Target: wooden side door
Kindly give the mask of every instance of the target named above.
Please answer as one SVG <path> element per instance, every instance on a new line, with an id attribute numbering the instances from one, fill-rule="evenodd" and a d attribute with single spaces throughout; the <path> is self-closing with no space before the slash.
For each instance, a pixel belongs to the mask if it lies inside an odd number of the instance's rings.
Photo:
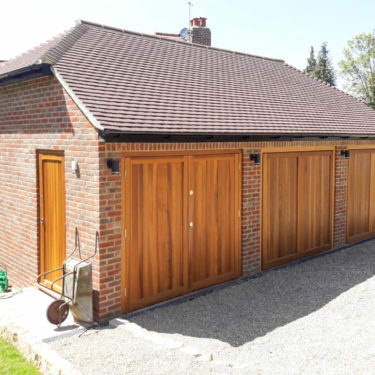
<path id="1" fill-rule="evenodd" d="M 263 159 L 263 223 L 262 237 L 263 249 L 262 260 L 263 268 L 268 268 L 276 266 L 285 262 L 297 254 L 297 211 L 298 173 L 298 153 L 280 153 L 264 154 Z"/>
<path id="2" fill-rule="evenodd" d="M 40 210 L 39 214 L 40 224 L 40 272 L 43 273 L 61 267 L 66 256 L 65 211 L 65 188 L 64 165 L 64 158 L 63 154 L 39 153 L 39 178 Z M 61 276 L 61 272 L 54 272 L 45 276 L 43 281 L 48 285 L 54 280 Z M 56 287 L 61 286 L 61 282 L 57 282 Z"/>
<path id="3" fill-rule="evenodd" d="M 126 174 L 125 187 L 125 226 L 126 230 L 125 255 L 125 291 L 124 308 L 126 312 L 182 294 L 187 289 L 187 272 L 186 229 L 186 164 L 184 156 L 156 156 L 152 157 L 134 157 L 125 159 Z"/>
<path id="4" fill-rule="evenodd" d="M 333 151 L 309 151 L 299 152 L 279 152 L 263 154 L 263 169 L 262 224 L 262 269 L 270 268 L 330 249 L 332 245 L 333 221 L 332 203 L 333 197 Z"/>
<path id="5" fill-rule="evenodd" d="M 240 238 L 240 187 L 240 154 L 215 154 L 211 155 L 193 155 L 189 157 L 189 283 L 192 290 L 209 286 L 239 276 L 241 271 Z"/>
<path id="6" fill-rule="evenodd" d="M 375 172 L 375 150 L 367 149 L 354 149 L 350 151 L 348 178 L 347 218 L 347 242 L 353 242 L 375 235 Z"/>

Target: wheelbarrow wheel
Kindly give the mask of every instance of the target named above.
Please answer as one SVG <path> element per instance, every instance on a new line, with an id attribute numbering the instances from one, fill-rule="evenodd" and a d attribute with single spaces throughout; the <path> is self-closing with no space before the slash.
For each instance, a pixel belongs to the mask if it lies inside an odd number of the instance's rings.
<path id="1" fill-rule="evenodd" d="M 58 300 L 54 301 L 48 306 L 46 314 L 48 321 L 53 324 L 60 326 L 61 323 L 65 321 L 68 315 L 69 311 L 69 307 L 68 303 L 63 300 Z"/>

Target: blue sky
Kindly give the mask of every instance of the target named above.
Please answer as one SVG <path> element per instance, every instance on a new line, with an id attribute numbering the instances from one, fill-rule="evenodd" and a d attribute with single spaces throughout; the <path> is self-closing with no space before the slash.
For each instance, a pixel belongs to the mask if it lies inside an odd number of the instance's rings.
<path id="1" fill-rule="evenodd" d="M 349 39 L 363 32 L 371 32 L 375 27 L 375 0 L 317 0 L 313 1 L 281 0 L 254 1 L 236 0 L 191 0 L 194 5 L 192 9 L 192 17 L 207 17 L 207 25 L 212 31 L 212 44 L 216 47 L 283 59 L 288 63 L 300 69 L 304 69 L 311 44 L 318 50 L 322 42 L 327 41 L 334 65 L 342 58 L 342 51 Z M 74 20 L 83 19 L 108 25 L 152 34 L 157 31 L 178 32 L 188 24 L 188 9 L 187 0 L 66 0 L 62 1 L 50 0 L 15 0 L 11 1 L 1 0 L 0 43 L 0 59 L 8 59 L 51 37 L 74 25 Z"/>

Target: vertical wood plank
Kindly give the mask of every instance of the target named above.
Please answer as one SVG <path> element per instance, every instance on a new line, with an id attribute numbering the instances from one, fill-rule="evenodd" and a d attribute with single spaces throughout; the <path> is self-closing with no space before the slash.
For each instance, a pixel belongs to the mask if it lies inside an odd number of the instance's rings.
<path id="1" fill-rule="evenodd" d="M 305 252 L 324 247 L 329 247 L 331 242 L 331 228 L 330 224 L 331 216 L 331 200 L 330 181 L 332 160 L 331 162 L 332 153 L 328 152 L 308 152 L 299 154 L 298 185 L 298 252 Z"/>
<path id="2" fill-rule="evenodd" d="M 277 264 L 280 259 L 289 257 L 297 253 L 297 166 L 297 153 L 281 153 L 279 154 L 265 154 L 263 160 L 263 247 L 263 267 L 268 268 Z"/>
<path id="3" fill-rule="evenodd" d="M 235 179 L 240 177 L 235 171 L 238 166 L 236 154 L 217 155 L 195 155 L 191 156 L 190 178 L 189 189 L 193 191 L 193 195 L 189 195 L 190 209 L 190 216 L 193 227 L 189 228 L 190 232 L 189 252 L 190 256 L 190 285 L 191 289 L 199 289 L 235 277 L 240 274 L 238 244 L 236 229 L 236 223 L 239 219 L 238 214 L 239 207 L 236 189 L 240 185 Z"/>

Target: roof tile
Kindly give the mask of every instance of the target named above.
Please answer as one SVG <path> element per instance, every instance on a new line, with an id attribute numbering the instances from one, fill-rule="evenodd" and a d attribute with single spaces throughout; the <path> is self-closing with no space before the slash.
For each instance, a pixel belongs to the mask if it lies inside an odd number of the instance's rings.
<path id="1" fill-rule="evenodd" d="M 375 111 L 351 96 L 310 77 L 280 60 L 266 58 L 178 41 L 111 28 L 83 21 L 79 25 L 62 35 L 22 56 L 0 65 L 0 72 L 30 64 L 42 57 L 51 61 L 55 69 L 73 92 L 102 126 L 109 131 L 136 133 L 215 134 L 274 135 L 375 135 Z"/>

